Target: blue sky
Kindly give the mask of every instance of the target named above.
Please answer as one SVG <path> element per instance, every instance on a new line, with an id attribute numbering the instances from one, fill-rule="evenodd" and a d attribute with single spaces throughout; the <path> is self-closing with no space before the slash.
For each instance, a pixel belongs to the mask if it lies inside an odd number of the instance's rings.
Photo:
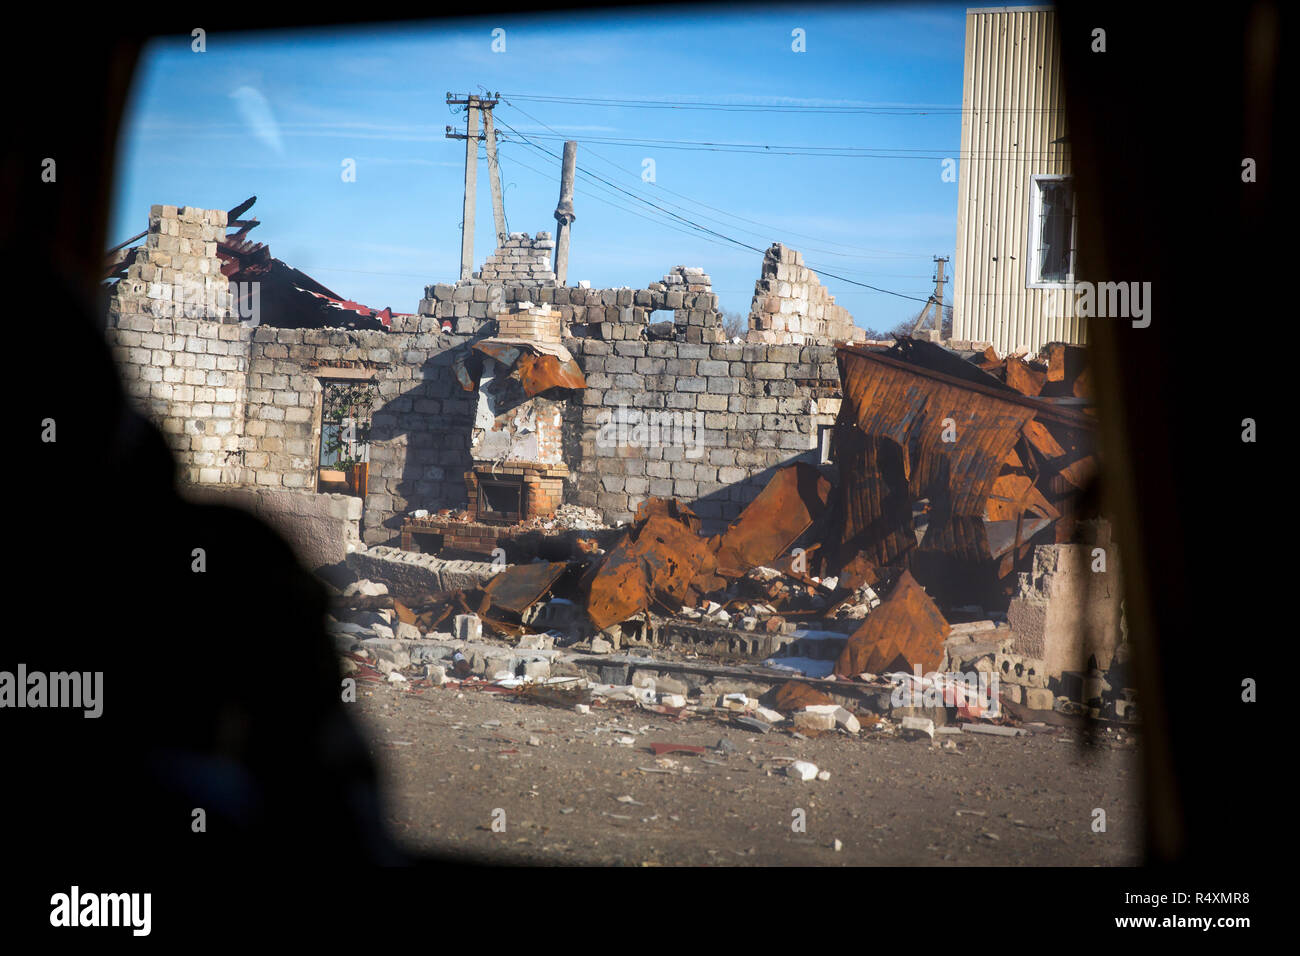
<path id="1" fill-rule="evenodd" d="M 776 240 L 800 250 L 812 268 L 923 299 L 932 291 L 933 255 L 953 255 L 958 185 L 942 179 L 942 159 L 959 153 L 964 5 L 766 8 L 756 13 L 692 8 L 430 22 L 361 30 L 208 35 L 206 53 L 191 52 L 189 35 L 155 40 L 141 61 L 122 133 L 111 239 L 116 243 L 143 229 L 153 202 L 226 209 L 256 193 L 254 240 L 270 244 L 271 253 L 341 294 L 370 306 L 414 312 L 426 283 L 455 281 L 459 268 L 465 142 L 443 138 L 446 125 L 464 129 L 464 116 L 445 105 L 446 92 L 501 91 L 504 101 L 496 109 L 507 220 L 511 231 L 554 231 L 559 161 L 563 138 L 578 139 L 578 168 L 710 229 L 761 250 Z M 594 287 L 644 287 L 678 264 L 705 267 L 725 308 L 747 314 L 762 255 L 707 235 L 579 173 L 568 280 L 589 279 Z M 862 326 L 886 329 L 914 315 L 921 305 L 824 276 L 823 281 Z M 480 159 L 475 268 L 493 251 L 493 226 L 486 162 Z M 530 100 L 528 96 L 729 105 L 748 109 L 656 109 Z M 701 143 L 794 147 L 812 156 L 673 147 Z M 817 156 L 826 146 L 883 149 L 868 156 Z M 343 160 L 356 160 L 356 182 L 342 181 Z M 806 52 L 792 52 L 794 29 L 805 30 Z M 505 29 L 505 52 L 492 52 L 495 28 Z M 641 178 L 645 159 L 654 159 L 655 183 Z"/>

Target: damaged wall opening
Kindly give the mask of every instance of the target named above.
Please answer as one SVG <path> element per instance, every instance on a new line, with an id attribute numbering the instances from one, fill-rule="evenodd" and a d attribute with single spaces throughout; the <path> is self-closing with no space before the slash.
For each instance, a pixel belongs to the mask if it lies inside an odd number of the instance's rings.
<path id="1" fill-rule="evenodd" d="M 522 520 L 525 516 L 524 509 L 523 480 L 522 476 L 502 476 L 497 478 L 480 478 L 478 482 L 478 518 L 483 521 L 509 523 Z"/>
<path id="2" fill-rule="evenodd" d="M 349 493 L 364 498 L 367 491 L 370 453 L 369 440 L 377 391 L 373 381 L 322 379 L 318 466 L 318 492 Z"/>

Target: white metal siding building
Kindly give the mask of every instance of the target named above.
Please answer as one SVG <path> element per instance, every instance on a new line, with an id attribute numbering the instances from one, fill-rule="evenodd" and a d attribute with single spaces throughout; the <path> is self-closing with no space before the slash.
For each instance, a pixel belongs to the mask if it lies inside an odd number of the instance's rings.
<path id="1" fill-rule="evenodd" d="M 1066 289 L 1073 281 L 1076 226 L 1056 16 L 1051 6 L 974 8 L 967 10 L 953 304 L 953 339 L 991 342 L 1001 355 L 1025 345 L 1033 352 L 1050 341 L 1084 342 L 1084 323 L 1074 316 Z"/>

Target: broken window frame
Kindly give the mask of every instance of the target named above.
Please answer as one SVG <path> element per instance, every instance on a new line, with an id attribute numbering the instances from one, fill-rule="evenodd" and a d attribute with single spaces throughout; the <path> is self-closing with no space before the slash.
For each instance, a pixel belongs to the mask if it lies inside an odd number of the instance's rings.
<path id="1" fill-rule="evenodd" d="M 1028 246 L 1028 269 L 1026 275 L 1026 287 L 1033 289 L 1068 289 L 1074 286 L 1077 248 L 1077 206 L 1072 175 L 1040 174 L 1031 176 L 1031 194 Z M 1065 186 L 1070 216 L 1067 273 L 1063 278 L 1043 278 L 1042 270 L 1044 247 L 1044 236 L 1047 226 L 1044 198 L 1045 188 L 1050 185 Z"/>
<path id="2" fill-rule="evenodd" d="M 352 465 L 369 462 L 369 440 L 373 410 L 378 396 L 376 384 L 371 379 L 342 379 L 320 378 L 322 400 L 317 462 L 318 469 L 343 470 Z M 332 430 L 346 431 L 350 427 L 353 431 L 349 437 L 331 435 Z M 327 453 L 334 456 L 334 461 L 325 461 Z"/>

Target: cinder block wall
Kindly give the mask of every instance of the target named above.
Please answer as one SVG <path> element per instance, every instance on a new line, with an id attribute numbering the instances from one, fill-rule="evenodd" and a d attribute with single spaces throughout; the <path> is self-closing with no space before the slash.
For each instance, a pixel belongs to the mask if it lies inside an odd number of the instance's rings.
<path id="1" fill-rule="evenodd" d="M 801 253 L 775 242 L 766 252 L 752 302 L 747 341 L 772 344 L 802 344 L 823 341 L 859 341 L 865 339 L 865 332 L 856 326 L 848 310 L 836 304 L 834 298 L 821 283 L 815 273 L 804 265 Z"/>
<path id="2" fill-rule="evenodd" d="M 151 208 L 148 234 L 126 274 L 115 287 L 108 306 L 108 338 L 128 395 L 159 425 L 178 460 L 180 479 L 197 484 L 227 484 L 243 481 L 239 454 L 246 446 L 243 433 L 246 371 L 250 330 L 235 324 L 229 309 L 228 282 L 223 275 L 215 244 L 225 231 L 225 211 L 157 205 Z"/>
<path id="3" fill-rule="evenodd" d="M 574 502 L 599 509 L 609 520 L 629 520 L 639 503 L 649 496 L 677 497 L 690 502 L 709 528 L 715 529 L 736 516 L 763 488 L 775 467 L 800 457 L 819 462 L 818 428 L 832 425 L 839 410 L 838 373 L 833 346 L 776 346 L 723 343 L 709 345 L 671 342 L 568 340 L 585 372 L 588 387 L 566 412 L 566 458 L 576 474 Z M 600 427 L 623 417 L 632 421 L 648 412 L 689 415 L 689 442 L 670 440 L 638 447 L 623 441 L 610 448 L 600 441 Z M 698 448 L 693 448 L 696 424 L 703 424 Z"/>
<path id="4" fill-rule="evenodd" d="M 163 430 L 180 463 L 182 480 L 195 484 L 314 492 L 317 482 L 323 389 L 333 367 L 369 368 L 378 391 L 371 431 L 369 488 L 362 524 L 366 544 L 396 543 L 403 515 L 414 509 L 463 508 L 476 394 L 462 390 L 451 368 L 477 339 L 496 331 L 487 316 L 488 284 L 457 285 L 442 303 L 483 305 L 484 320 L 442 335 L 433 316 L 420 316 L 414 328 L 388 332 L 251 328 L 232 323 L 229 313 L 191 318 L 153 315 L 149 303 L 165 303 L 163 281 L 221 274 L 214 252 L 224 212 L 154 206 L 147 245 L 112 297 L 108 335 L 130 396 Z M 722 343 L 720 316 L 703 270 L 678 268 L 647 290 L 592 290 L 576 288 L 500 286 L 504 300 L 546 302 L 564 315 L 565 343 L 584 370 L 589 387 L 565 403 L 562 437 L 570 474 L 563 500 L 599 509 L 609 521 L 628 520 L 646 496 L 674 496 L 691 503 L 711 528 L 735 517 L 765 484 L 774 468 L 801 456 L 817 461 L 819 427 L 832 425 L 839 406 L 834 346 Z M 649 412 L 677 414 L 686 431 L 654 443 L 600 442 L 601 428 Z M 645 312 L 670 309 L 691 337 L 716 341 L 648 341 L 642 338 Z"/>

